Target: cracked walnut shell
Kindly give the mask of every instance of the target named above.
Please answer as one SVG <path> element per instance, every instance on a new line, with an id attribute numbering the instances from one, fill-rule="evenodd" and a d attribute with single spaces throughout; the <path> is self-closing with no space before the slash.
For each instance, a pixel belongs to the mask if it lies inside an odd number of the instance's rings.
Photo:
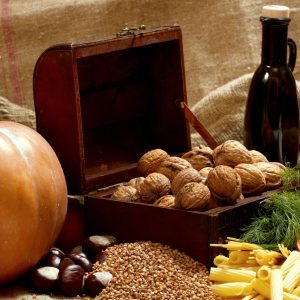
<path id="1" fill-rule="evenodd" d="M 209 190 L 207 186 L 202 183 L 193 182 L 189 183 L 188 183 L 181 188 L 175 197 L 175 207 L 177 208 L 189 210 L 203 210 L 208 204 L 210 200 L 211 196 L 210 190 Z"/>
<path id="2" fill-rule="evenodd" d="M 166 207 L 173 208 L 175 207 L 175 196 L 171 195 L 166 195 L 159 198 L 159 199 L 155 201 L 154 205 L 162 207 Z"/>
<path id="3" fill-rule="evenodd" d="M 270 190 L 278 188 L 282 185 L 282 180 L 280 174 L 283 170 L 285 168 L 282 164 L 278 163 L 266 162 L 259 162 L 253 164 L 258 167 L 261 170 L 265 177 L 266 181 L 266 190 Z"/>
<path id="4" fill-rule="evenodd" d="M 197 170 L 200 170 L 205 167 L 213 167 L 213 159 L 211 154 L 207 154 L 198 147 L 198 148 L 199 149 L 195 148 L 192 150 L 183 154 L 182 157 L 184 159 L 191 163 L 192 167 Z"/>
<path id="5" fill-rule="evenodd" d="M 184 159 L 179 157 L 171 156 L 163 161 L 160 165 L 156 172 L 163 174 L 168 177 L 171 182 L 177 174 L 182 170 L 184 169 L 191 168 L 192 166 L 188 161 Z"/>
<path id="6" fill-rule="evenodd" d="M 213 196 L 225 202 L 234 202 L 242 197 L 242 185 L 241 178 L 237 172 L 232 168 L 228 166 L 224 165 L 219 165 L 209 172 L 207 179 L 207 185 L 211 192 Z"/>
<path id="7" fill-rule="evenodd" d="M 130 202 L 139 202 L 139 196 L 137 192 L 137 189 L 131 186 L 127 185 L 119 185 L 114 192 L 111 197 L 112 199 L 121 201 Z"/>
<path id="8" fill-rule="evenodd" d="M 143 175 L 147 175 L 151 173 L 156 172 L 157 169 L 164 160 L 169 157 L 169 154 L 165 151 L 161 149 L 155 149 L 149 151 L 142 155 L 142 157 L 138 160 L 137 167 L 138 171 Z"/>
<path id="9" fill-rule="evenodd" d="M 181 188 L 186 184 L 190 182 L 202 182 L 202 184 L 205 180 L 196 169 L 192 168 L 188 168 L 180 171 L 174 178 L 171 184 L 171 189 L 173 194 L 176 195 Z"/>
<path id="10" fill-rule="evenodd" d="M 153 204 L 157 199 L 163 196 L 170 194 L 171 190 L 171 184 L 169 179 L 164 175 L 163 174 L 154 172 L 145 177 L 145 178 L 139 185 L 138 192 L 140 196 L 141 202 Z"/>
<path id="11" fill-rule="evenodd" d="M 213 158 L 215 165 L 224 165 L 228 166 L 233 167 L 241 163 L 252 163 L 252 158 L 247 148 L 241 143 L 237 141 L 233 140 L 228 140 L 223 143 L 215 148 L 213 151 Z"/>
<path id="12" fill-rule="evenodd" d="M 241 163 L 234 168 L 235 171 L 240 175 L 242 183 L 242 193 L 245 194 L 249 194 L 260 193 L 265 190 L 266 186 L 266 180 L 264 175 L 260 169 L 256 166 L 253 164 L 249 164 Z"/>
<path id="13" fill-rule="evenodd" d="M 249 150 L 249 152 L 252 158 L 252 162 L 254 163 L 259 162 L 268 162 L 268 159 L 260 152 L 256 150 Z"/>

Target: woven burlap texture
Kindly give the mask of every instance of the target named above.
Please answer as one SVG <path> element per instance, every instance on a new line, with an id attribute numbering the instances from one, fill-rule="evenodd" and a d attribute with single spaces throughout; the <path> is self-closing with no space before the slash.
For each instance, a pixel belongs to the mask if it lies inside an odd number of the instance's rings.
<path id="1" fill-rule="evenodd" d="M 243 138 L 244 116 L 247 98 L 248 93 L 253 73 L 249 73 L 231 81 L 209 93 L 209 94 L 195 104 L 191 109 L 197 118 L 205 127 L 219 144 L 230 139 L 234 139 L 242 142 Z M 202 137 L 192 127 L 191 130 L 192 146 L 196 146 L 200 144 L 206 144 Z M 297 81 L 298 101 L 300 98 L 300 82 Z"/>
<path id="2" fill-rule="evenodd" d="M 119 31 L 126 26 L 137 26 L 143 23 L 149 28 L 165 25 L 179 24 L 182 30 L 188 100 L 191 106 L 215 89 L 235 78 L 254 71 L 260 61 L 261 37 L 261 25 L 259 21 L 261 7 L 267 3 L 261 0 L 213 0 L 209 1 L 199 0 L 186 1 L 178 0 L 129 0 L 125 1 L 115 0 L 66 0 L 62 1 L 52 0 L 10 0 L 0 1 L 0 58 L 0 95 L 19 105 L 34 109 L 33 101 L 32 80 L 34 67 L 38 58 L 45 49 L 58 43 L 91 41 L 113 37 Z M 291 15 L 292 21 L 289 27 L 289 34 L 296 42 L 300 44 L 300 0 L 282 0 L 280 4 L 288 5 L 291 9 Z M 299 75 L 299 68 L 297 64 L 295 71 L 296 79 Z"/>

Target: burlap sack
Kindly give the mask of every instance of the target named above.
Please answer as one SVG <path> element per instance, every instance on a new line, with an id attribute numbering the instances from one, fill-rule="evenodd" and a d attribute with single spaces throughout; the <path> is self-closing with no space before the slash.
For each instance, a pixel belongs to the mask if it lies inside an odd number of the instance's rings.
<path id="1" fill-rule="evenodd" d="M 261 37 L 261 26 L 259 19 L 261 8 L 267 2 L 262 0 L 251 0 L 247 1 L 233 0 L 188 1 L 176 0 L 129 0 L 125 1 L 115 0 L 66 0 L 62 1 L 54 0 L 2 0 L 0 4 L 0 94 L 15 103 L 25 107 L 33 109 L 32 77 L 35 63 L 42 52 L 47 48 L 57 43 L 90 41 L 114 37 L 116 33 L 126 26 L 136 26 L 144 23 L 148 28 L 164 25 L 178 24 L 182 27 L 187 93 L 190 105 L 194 105 L 199 100 L 215 89 L 232 79 L 254 71 L 260 61 Z M 299 0 L 286 0 L 280 2 L 291 7 L 291 15 L 292 21 L 289 27 L 289 35 L 300 45 L 300 25 Z M 300 79 L 299 67 L 297 64 L 295 72 L 296 78 Z"/>
<path id="2" fill-rule="evenodd" d="M 221 143 L 230 139 L 234 139 L 243 142 L 243 130 L 244 116 L 248 92 L 253 73 L 250 73 L 233 80 L 209 93 L 209 94 L 195 104 L 191 109 L 198 119 L 205 127 L 218 143 Z M 202 137 L 192 128 L 191 130 L 192 144 L 194 146 L 201 144 L 206 144 Z M 297 80 L 298 100 L 300 99 L 300 84 Z"/>

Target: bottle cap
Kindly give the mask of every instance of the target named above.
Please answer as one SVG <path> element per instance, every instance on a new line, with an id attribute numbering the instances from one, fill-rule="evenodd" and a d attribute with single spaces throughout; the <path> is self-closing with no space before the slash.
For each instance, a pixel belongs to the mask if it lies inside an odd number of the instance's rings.
<path id="1" fill-rule="evenodd" d="M 262 7 L 262 15 L 263 17 L 274 18 L 278 19 L 289 18 L 289 15 L 290 11 L 289 7 L 280 5 L 267 5 Z"/>

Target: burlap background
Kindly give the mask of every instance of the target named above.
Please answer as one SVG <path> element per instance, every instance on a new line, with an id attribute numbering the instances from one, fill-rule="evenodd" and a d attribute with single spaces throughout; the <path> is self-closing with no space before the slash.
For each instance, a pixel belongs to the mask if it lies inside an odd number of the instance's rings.
<path id="1" fill-rule="evenodd" d="M 0 35 L 0 95 L 19 105 L 33 109 L 32 80 L 33 69 L 37 59 L 44 49 L 56 43 L 88 41 L 112 37 L 125 26 L 145 24 L 148 28 L 163 25 L 178 24 L 182 27 L 183 37 L 187 88 L 188 99 L 191 106 L 215 89 L 231 80 L 254 70 L 260 61 L 261 31 L 261 25 L 258 19 L 262 5 L 273 3 L 272 1 L 248 0 L 191 0 L 187 1 L 177 0 L 77 0 L 1 0 L 0 5 L 1 30 Z M 278 1 L 274 4 L 284 4 L 290 6 L 292 21 L 289 28 L 290 35 L 300 46 L 300 4 L 298 0 Z M 295 76 L 300 79 L 299 66 L 296 66 Z"/>
<path id="2" fill-rule="evenodd" d="M 148 28 L 163 25 L 178 24 L 182 27 L 188 102 L 199 118 L 219 141 L 233 137 L 240 139 L 241 135 L 244 107 L 250 76 L 260 62 L 261 36 L 261 25 L 258 18 L 263 4 L 282 4 L 290 7 L 292 21 L 289 28 L 289 34 L 300 47 L 300 0 L 275 1 L 245 0 L 190 0 L 186 1 L 180 0 L 62 0 L 1 0 L 0 5 L 0 97 L 0 119 L 11 119 L 34 127 L 34 110 L 32 87 L 32 77 L 34 66 L 40 54 L 48 47 L 58 43 L 90 41 L 112 37 L 124 27 L 145 24 Z M 52 299 L 47 296 L 32 296 L 22 289 L 11 287 L 0 290 L 1 299 Z M 300 80 L 300 65 L 296 65 L 294 73 L 296 79 Z M 193 144 L 200 141 L 199 135 L 193 133 Z"/>

